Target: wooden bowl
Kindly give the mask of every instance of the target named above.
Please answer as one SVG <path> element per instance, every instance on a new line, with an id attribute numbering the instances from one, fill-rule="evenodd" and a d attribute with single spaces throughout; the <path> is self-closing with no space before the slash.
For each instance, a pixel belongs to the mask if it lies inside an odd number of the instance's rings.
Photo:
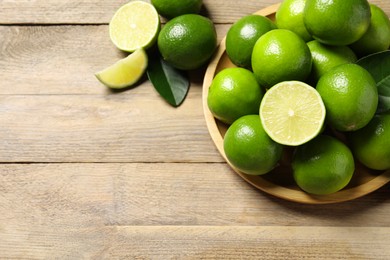
<path id="1" fill-rule="evenodd" d="M 204 80 L 202 97 L 204 113 L 210 135 L 220 153 L 226 161 L 239 176 L 255 187 L 267 193 L 283 199 L 302 203 L 317 204 L 336 203 L 351 200 L 363 196 L 376 190 L 390 181 L 390 170 L 384 171 L 374 171 L 367 168 L 356 162 L 356 170 L 350 183 L 345 188 L 338 192 L 328 195 L 316 196 L 318 195 L 311 195 L 301 190 L 294 182 L 290 165 L 291 154 L 292 148 L 287 148 L 285 154 L 279 166 L 275 168 L 272 172 L 259 176 L 254 176 L 245 174 L 234 168 L 228 161 L 224 152 L 223 145 L 223 138 L 228 126 L 215 119 L 209 109 L 207 103 L 208 90 L 215 75 L 224 68 L 231 67 L 235 67 L 231 62 L 225 51 L 225 37 L 220 44 L 214 56 L 207 69 Z M 280 4 L 276 4 L 256 12 L 256 14 L 266 16 L 274 21 L 276 11 Z"/>

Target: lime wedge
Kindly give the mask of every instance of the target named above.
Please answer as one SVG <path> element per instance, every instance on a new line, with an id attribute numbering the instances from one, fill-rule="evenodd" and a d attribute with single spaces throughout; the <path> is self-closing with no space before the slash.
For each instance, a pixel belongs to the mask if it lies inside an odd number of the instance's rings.
<path id="1" fill-rule="evenodd" d="M 112 65 L 105 69 L 101 71 L 96 73 L 95 75 L 102 83 L 108 87 L 118 89 L 128 87 L 136 83 L 141 77 L 144 73 L 147 67 L 148 62 L 148 58 L 146 53 L 143 49 L 139 49 L 134 52 L 125 58 L 118 61 Z"/>
<path id="2" fill-rule="evenodd" d="M 296 81 L 285 81 L 277 84 L 268 90 L 264 96 L 260 106 L 260 116 L 262 124 L 266 132 L 274 141 L 284 145 L 297 146 L 306 143 L 318 135 L 321 131 L 324 123 L 326 112 L 324 104 L 318 92 L 312 87 L 302 82 Z"/>
<path id="3" fill-rule="evenodd" d="M 131 52 L 141 48 L 147 48 L 155 43 L 160 27 L 160 23 L 159 16 L 154 6 L 149 3 L 141 1 L 133 1 L 124 5 L 118 9 L 112 18 L 109 24 L 109 29 L 110 37 L 115 46 L 121 50 Z"/>

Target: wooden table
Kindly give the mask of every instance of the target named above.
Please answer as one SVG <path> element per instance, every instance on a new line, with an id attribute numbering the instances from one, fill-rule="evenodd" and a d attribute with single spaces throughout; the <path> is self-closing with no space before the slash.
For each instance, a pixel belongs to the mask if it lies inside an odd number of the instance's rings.
<path id="1" fill-rule="evenodd" d="M 95 79 L 94 73 L 124 56 L 114 47 L 109 38 L 107 25 L 114 12 L 127 1 L 0 0 L 0 250 L 0 259 L 125 259 L 238 259 L 272 258 L 285 259 L 321 258 L 336 259 L 390 259 L 390 190 L 388 185 L 367 196 L 345 203 L 322 205 L 306 205 L 285 201 L 266 194 L 252 187 L 235 174 L 223 160 L 210 138 L 203 114 L 201 97 L 204 68 L 190 73 L 191 87 L 187 98 L 180 108 L 170 107 L 158 94 L 146 79 L 137 87 L 121 92 L 112 92 Z M 216 23 L 219 40 L 223 38 L 232 23 L 242 16 L 279 2 L 277 0 L 204 0 L 205 13 Z M 371 0 L 379 5 L 390 15 L 390 2 L 386 0 Z"/>

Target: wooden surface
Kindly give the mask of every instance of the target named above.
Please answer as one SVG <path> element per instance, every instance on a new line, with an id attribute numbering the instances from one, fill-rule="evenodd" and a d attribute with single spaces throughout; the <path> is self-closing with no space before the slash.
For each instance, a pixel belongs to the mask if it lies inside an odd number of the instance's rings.
<path id="1" fill-rule="evenodd" d="M 205 68 L 190 73 L 191 87 L 187 98 L 180 108 L 173 108 L 166 104 L 146 80 L 136 87 L 122 92 L 110 92 L 92 74 L 124 56 L 109 40 L 107 24 L 113 12 L 127 1 L 0 0 L 0 259 L 7 259 L 267 259 L 390 259 L 390 186 L 387 185 L 367 196 L 345 203 L 325 205 L 303 205 L 278 199 L 253 188 L 233 172 L 218 153 L 207 130 L 202 108 L 202 84 Z M 278 2 L 274 0 L 251 0 L 239 1 L 221 0 L 204 0 L 203 13 L 209 15 L 216 24 L 219 40 L 223 38 L 232 22 L 240 17 Z M 390 2 L 386 0 L 372 0 L 377 4 L 390 16 Z"/>

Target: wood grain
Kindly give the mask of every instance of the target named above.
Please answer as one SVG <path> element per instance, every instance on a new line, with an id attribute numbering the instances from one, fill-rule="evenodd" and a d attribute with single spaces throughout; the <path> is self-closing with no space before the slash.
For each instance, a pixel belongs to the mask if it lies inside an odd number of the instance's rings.
<path id="1" fill-rule="evenodd" d="M 35 0 L 0 0 L 0 259 L 7 259 L 288 259 L 387 259 L 389 254 L 390 232 L 390 190 L 388 185 L 367 196 L 345 203 L 325 205 L 304 205 L 290 202 L 270 196 L 254 188 L 237 176 L 218 153 L 207 130 L 202 108 L 202 84 L 205 68 L 190 73 L 191 89 L 183 105 L 176 109 L 166 104 L 145 79 L 137 87 L 119 92 L 111 92 L 96 80 L 93 73 L 127 55 L 115 49 L 108 36 L 108 23 L 115 10 L 128 1 L 88 0 L 81 1 Z M 219 41 L 224 36 L 232 23 L 243 16 L 278 2 L 274 0 L 251 0 L 241 1 L 225 0 L 204 0 L 203 14 L 209 15 L 216 24 Z M 390 2 L 386 0 L 371 0 L 382 7 L 390 16 Z"/>
<path id="2" fill-rule="evenodd" d="M 390 228 L 371 228 L 317 227 L 288 227 L 284 226 L 268 227 L 264 226 L 250 227 L 237 227 L 215 226 L 211 227 L 175 226 L 166 226 L 96 227 L 65 229 L 60 226 L 47 230 L 40 230 L 34 227 L 31 234 L 22 228 L 17 229 L 18 236 L 9 239 L 0 238 L 2 253 L 3 257 L 9 259 L 132 259 L 333 259 L 386 259 L 390 253 L 387 241 L 389 241 Z M 72 241 L 72 243 L 63 243 L 63 241 Z M 20 244 L 21 239 L 24 243 Z"/>
<path id="3" fill-rule="evenodd" d="M 316 227 L 288 227 L 284 226 L 272 227 L 265 227 L 261 226 L 255 227 L 190 227 L 181 227 L 118 227 L 116 245 L 105 252 L 105 256 L 115 258 L 126 257 L 131 259 L 141 255 L 147 259 L 166 259 L 171 257 L 175 259 L 307 259 L 373 259 L 373 255 L 379 259 L 386 259 L 390 253 L 390 249 L 385 241 L 390 239 L 390 228 L 352 228 Z M 358 244 L 360 247 L 351 247 L 351 244 Z"/>
<path id="4" fill-rule="evenodd" d="M 11 26 L 1 26 L 0 31 L 5 37 L 0 38 L 0 66 L 5 69 L 0 70 L 0 100 L 0 112 L 0 131 L 3 135 L 4 144 L 0 149 L 0 162 L 117 162 L 148 161 L 222 161 L 211 142 L 204 120 L 201 102 L 201 88 L 204 68 L 190 73 L 191 88 L 186 100 L 180 108 L 175 109 L 166 104 L 146 79 L 141 80 L 142 85 L 123 92 L 112 92 L 95 79 L 94 73 L 125 56 L 122 52 L 117 51 L 110 41 L 107 32 L 107 26 L 37 26 L 31 27 Z M 219 39 L 225 35 L 228 25 L 217 26 Z M 154 134 L 156 130 L 164 134 L 159 137 Z M 90 48 L 91 44 L 98 47 Z"/>
<path id="5" fill-rule="evenodd" d="M 158 94 L 147 79 L 143 79 L 140 86 L 121 92 L 113 92 L 104 86 L 95 78 L 94 73 L 123 57 L 124 53 L 117 51 L 110 41 L 107 32 L 107 26 L 0 26 L 0 33 L 6 37 L 0 38 L 0 66 L 4 69 L 0 70 L 0 112 L 0 130 L 4 145 L 0 147 L 0 162 L 111 162 L 166 161 L 170 162 L 197 161 L 221 162 L 222 161 L 210 139 L 204 120 L 201 101 L 201 90 L 204 68 L 190 73 L 191 88 L 184 104 L 177 109 L 170 107 Z M 217 26 L 219 41 L 226 33 L 228 25 Z M 154 135 L 158 130 L 162 135 Z"/>
<path id="6" fill-rule="evenodd" d="M 33 1 L 25 0 L 17 1 L 2 1 L 0 7 L 0 24 L 107 24 L 117 9 L 124 4 L 128 2 L 127 0 L 114 1 L 104 0 L 92 0 L 84 1 L 70 0 L 66 1 L 52 0 L 49 2 L 46 0 L 37 0 Z M 203 8 L 200 13 L 211 18 L 216 23 L 232 23 L 244 15 L 252 13 L 269 5 L 279 2 L 279 0 L 265 0 L 261 1 L 255 0 L 247 0 L 238 9 L 235 0 L 225 0 L 221 1 L 211 0 L 204 0 Z"/>
<path id="7" fill-rule="evenodd" d="M 67 228 L 98 226 L 157 226 L 161 225 L 220 226 L 291 226 L 390 227 L 390 201 L 388 185 L 374 193 L 352 201 L 333 205 L 304 205 L 275 198 L 258 191 L 241 179 L 225 163 L 80 163 L 45 164 L 0 164 L 0 203 L 2 213 L 0 217 L 1 230 L 10 225 L 14 227 L 18 225 L 24 229 L 40 228 L 45 229 L 60 225 Z"/>
<path id="8" fill-rule="evenodd" d="M 52 164 L 0 164 L 0 253 L 1 258 L 32 259 L 165 259 L 169 258 L 184 259 L 252 259 L 260 256 L 270 259 L 292 258 L 355 259 L 385 259 L 388 254 L 389 228 L 389 191 L 387 187 L 363 198 L 346 203 L 325 206 L 303 205 L 277 199 L 258 192 L 239 178 L 224 164 L 174 164 L 166 163 L 160 164 L 140 163 L 122 164 L 118 163 L 104 164 Z"/>
<path id="9" fill-rule="evenodd" d="M 175 162 L 222 162 L 223 160 L 212 143 L 207 129 L 202 110 L 200 90 L 196 88 L 192 88 L 185 102 L 177 109 L 170 106 L 160 97 L 154 89 L 148 88 L 148 94 L 116 95 L 103 96 L 87 95 L 7 95 L 0 96 L 0 134 L 2 142 L 0 149 L 0 162 Z"/>
<path id="10" fill-rule="evenodd" d="M 110 95 L 115 94 L 95 79 L 94 73 L 107 67 L 128 54 L 117 50 L 110 40 L 107 25 L 100 26 L 0 26 L 0 68 L 0 79 L 0 94 L 38 94 L 42 95 L 53 94 L 91 94 Z M 144 78 L 141 82 L 143 87 L 137 87 L 129 91 L 120 94 L 124 95 L 133 95 L 149 93 L 151 84 Z M 191 83 L 193 88 L 201 88 L 205 67 L 191 73 Z M 230 25 L 217 25 L 218 42 L 224 37 Z"/>
<path id="11" fill-rule="evenodd" d="M 52 0 L 49 2 L 46 0 L 37 0 L 33 1 L 25 0 L 17 1 L 1 1 L 0 10 L 0 24 L 107 24 L 117 9 L 129 1 L 125 0 L 116 1 L 100 0 L 93 1 L 93 0 L 84 1 L 70 0 L 66 1 Z M 245 15 L 253 13 L 270 5 L 281 2 L 280 0 L 245 0 L 245 4 L 241 4 L 237 7 L 237 1 L 233 0 L 204 0 L 202 14 L 211 18 L 216 23 L 233 23 L 241 17 Z M 386 0 L 371 0 L 370 2 L 378 5 L 384 9 L 389 16 L 390 14 L 390 2 Z"/>

